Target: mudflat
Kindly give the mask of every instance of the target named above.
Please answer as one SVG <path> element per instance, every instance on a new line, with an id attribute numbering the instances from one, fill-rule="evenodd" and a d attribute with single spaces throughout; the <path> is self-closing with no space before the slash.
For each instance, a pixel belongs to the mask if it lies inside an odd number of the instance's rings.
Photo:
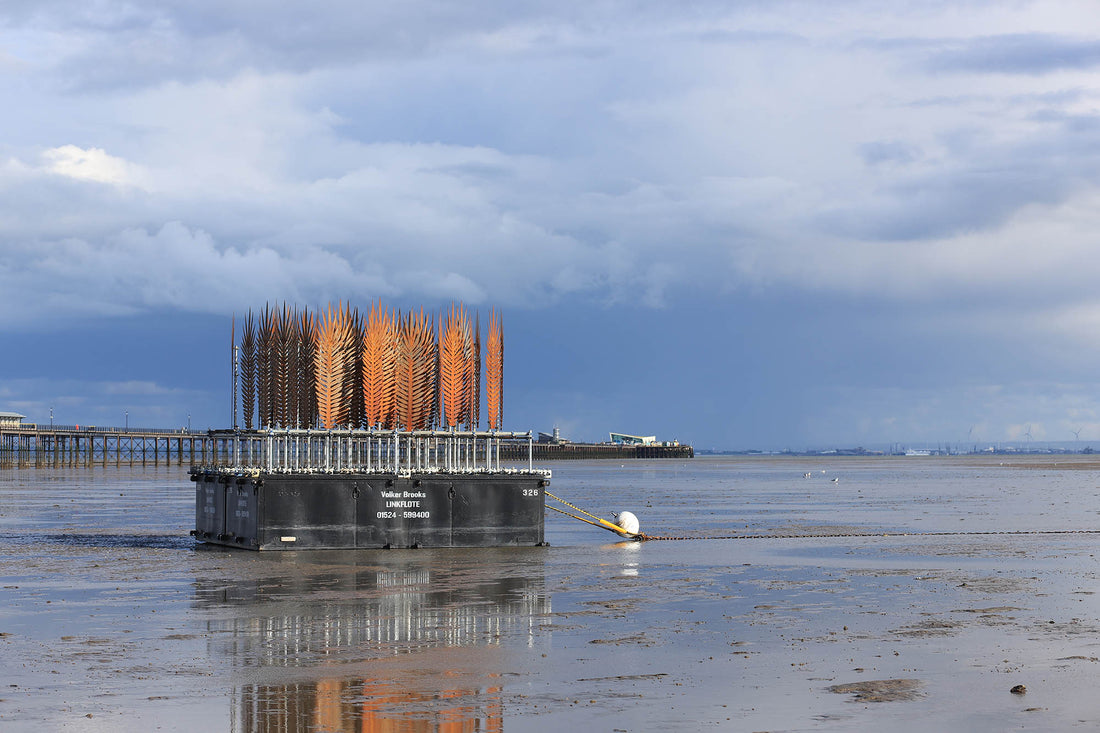
<path id="1" fill-rule="evenodd" d="M 439 730 L 451 725 L 506 731 L 582 730 L 1054 730 L 1100 726 L 1100 705 L 1092 691 L 1100 663 L 1100 533 L 1100 468 L 1086 456 L 699 459 L 683 461 L 554 463 L 553 492 L 602 517 L 624 509 L 639 515 L 644 533 L 692 538 L 635 544 L 553 513 L 547 519 L 548 548 L 255 553 L 197 546 L 187 533 L 193 527 L 193 488 L 181 469 L 28 469 L 0 471 L 0 726 L 5 730 L 193 730 L 286 731 Z"/>

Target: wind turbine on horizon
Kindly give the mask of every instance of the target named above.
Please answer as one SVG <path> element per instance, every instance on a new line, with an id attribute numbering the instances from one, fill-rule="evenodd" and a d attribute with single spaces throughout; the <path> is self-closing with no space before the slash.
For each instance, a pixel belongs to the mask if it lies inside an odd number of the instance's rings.
<path id="1" fill-rule="evenodd" d="M 1025 431 L 1026 443 L 1026 448 L 1025 452 L 1030 454 L 1030 442 L 1032 437 L 1031 434 L 1031 426 L 1029 423 Z"/>

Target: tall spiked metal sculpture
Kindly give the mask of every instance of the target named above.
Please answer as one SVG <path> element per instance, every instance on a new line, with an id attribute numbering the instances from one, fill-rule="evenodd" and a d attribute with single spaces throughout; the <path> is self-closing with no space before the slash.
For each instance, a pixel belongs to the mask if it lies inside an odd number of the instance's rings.
<path id="1" fill-rule="evenodd" d="M 244 321 L 240 349 L 240 383 L 241 409 L 245 430 L 252 430 L 255 424 L 255 404 L 257 381 L 256 338 L 255 325 L 251 308 Z"/>
<path id="2" fill-rule="evenodd" d="M 375 302 L 371 307 L 363 326 L 362 343 L 362 380 L 365 424 L 369 427 L 391 425 L 395 401 L 397 345 L 397 329 L 393 314 L 382 306 L 381 302 Z"/>
<path id="3" fill-rule="evenodd" d="M 475 315 L 473 329 L 463 304 L 452 304 L 450 312 L 436 320 L 422 310 L 398 315 L 376 300 L 364 315 L 349 304 L 329 305 L 317 315 L 287 305 L 266 305 L 256 319 L 250 309 L 244 323 L 240 346 L 240 402 L 245 428 L 369 427 L 409 430 L 433 429 L 437 427 L 479 429 L 482 394 L 482 342 L 479 317 Z M 489 429 L 502 428 L 503 339 L 499 317 L 494 309 L 490 316 L 486 345 L 484 394 Z"/>
<path id="4" fill-rule="evenodd" d="M 266 305 L 259 317 L 259 325 L 256 350 L 257 370 L 258 426 L 274 426 L 272 408 L 273 401 L 272 394 L 272 357 L 275 328 L 274 317 L 270 307 Z"/>
<path id="5" fill-rule="evenodd" d="M 467 394 L 466 385 L 468 361 L 466 353 L 466 344 L 469 325 L 463 306 L 452 304 L 441 337 L 439 363 L 444 427 L 457 428 L 464 420 L 467 412 L 466 403 Z"/>
<path id="6" fill-rule="evenodd" d="M 485 386 L 488 429 L 493 430 L 498 430 L 502 428 L 503 418 L 503 353 L 504 347 L 502 327 L 500 317 L 494 309 L 490 314 L 485 362 L 486 370 L 486 382 Z"/>
<path id="7" fill-rule="evenodd" d="M 298 333 L 299 355 L 298 362 L 299 366 L 298 405 L 298 420 L 297 427 L 302 428 L 315 427 L 317 420 L 316 375 L 315 355 L 317 338 L 316 333 L 317 328 L 314 317 L 307 309 L 303 309 L 298 315 L 295 326 Z"/>
<path id="8" fill-rule="evenodd" d="M 396 364 L 396 419 L 395 426 L 405 430 L 421 430 L 433 427 L 431 411 L 434 386 L 435 343 L 433 321 L 421 310 L 419 314 L 410 313 L 400 320 L 399 343 Z"/>
<path id="9" fill-rule="evenodd" d="M 466 373 L 466 403 L 467 407 L 466 420 L 468 429 L 475 430 L 479 429 L 480 417 L 481 383 L 481 357 L 480 320 L 475 315 L 475 323 L 472 340 L 468 342 Z"/>
<path id="10" fill-rule="evenodd" d="M 317 348 L 314 356 L 317 403 L 320 422 L 326 428 L 347 425 L 349 411 L 344 386 L 350 369 L 354 364 L 354 356 L 348 350 L 350 318 L 345 318 L 342 305 L 334 309 L 330 303 L 327 310 L 321 312 L 317 332 Z"/>

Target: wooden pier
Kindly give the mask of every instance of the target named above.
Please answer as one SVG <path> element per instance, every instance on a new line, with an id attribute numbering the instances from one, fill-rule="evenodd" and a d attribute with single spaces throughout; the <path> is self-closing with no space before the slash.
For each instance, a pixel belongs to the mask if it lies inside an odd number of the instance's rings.
<path id="1" fill-rule="evenodd" d="M 41 426 L 22 424 L 0 427 L 0 468 L 192 465 L 215 466 L 232 466 L 246 456 L 261 455 L 270 431 L 158 429 L 80 426 Z M 583 459 L 692 458 L 693 450 L 691 445 L 635 445 L 568 443 L 532 443 L 528 440 L 506 441 L 498 443 L 497 460 L 526 462 L 534 461 Z M 275 430 L 273 434 L 282 435 L 288 431 Z M 368 439 L 365 432 L 356 441 Z M 520 435 L 500 433 L 502 437 Z"/>
<path id="2" fill-rule="evenodd" d="M 126 466 L 214 464 L 229 462 L 232 452 L 235 434 L 223 431 L 192 431 L 184 429 L 152 429 L 82 426 L 51 426 L 20 425 L 0 427 L 0 468 Z"/>

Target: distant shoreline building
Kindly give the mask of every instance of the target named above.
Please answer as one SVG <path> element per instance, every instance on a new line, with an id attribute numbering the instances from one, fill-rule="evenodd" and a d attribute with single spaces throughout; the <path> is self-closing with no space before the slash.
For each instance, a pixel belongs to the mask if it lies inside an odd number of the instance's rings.
<path id="1" fill-rule="evenodd" d="M 547 446 L 575 446 L 580 447 L 594 445 L 629 447 L 639 446 L 662 447 L 677 447 L 681 444 L 678 440 L 670 441 L 658 441 L 656 436 L 643 436 L 611 432 L 607 443 L 600 444 L 576 443 L 561 436 L 560 430 L 556 425 L 550 433 L 538 432 L 536 444 Z"/>
<path id="2" fill-rule="evenodd" d="M 679 440 L 658 442 L 656 436 L 642 436 L 617 433 L 612 432 L 610 435 L 610 443 L 621 445 L 637 445 L 648 446 L 652 445 L 673 446 L 679 446 Z"/>
<path id="3" fill-rule="evenodd" d="M 560 429 L 558 426 L 554 426 L 550 435 L 544 432 L 538 432 L 537 442 L 547 444 L 561 444 L 570 443 L 571 441 L 561 438 Z"/>
<path id="4" fill-rule="evenodd" d="M 22 421 L 26 416 L 13 412 L 8 412 L 0 411 L 0 428 L 8 428 L 19 427 Z"/>

